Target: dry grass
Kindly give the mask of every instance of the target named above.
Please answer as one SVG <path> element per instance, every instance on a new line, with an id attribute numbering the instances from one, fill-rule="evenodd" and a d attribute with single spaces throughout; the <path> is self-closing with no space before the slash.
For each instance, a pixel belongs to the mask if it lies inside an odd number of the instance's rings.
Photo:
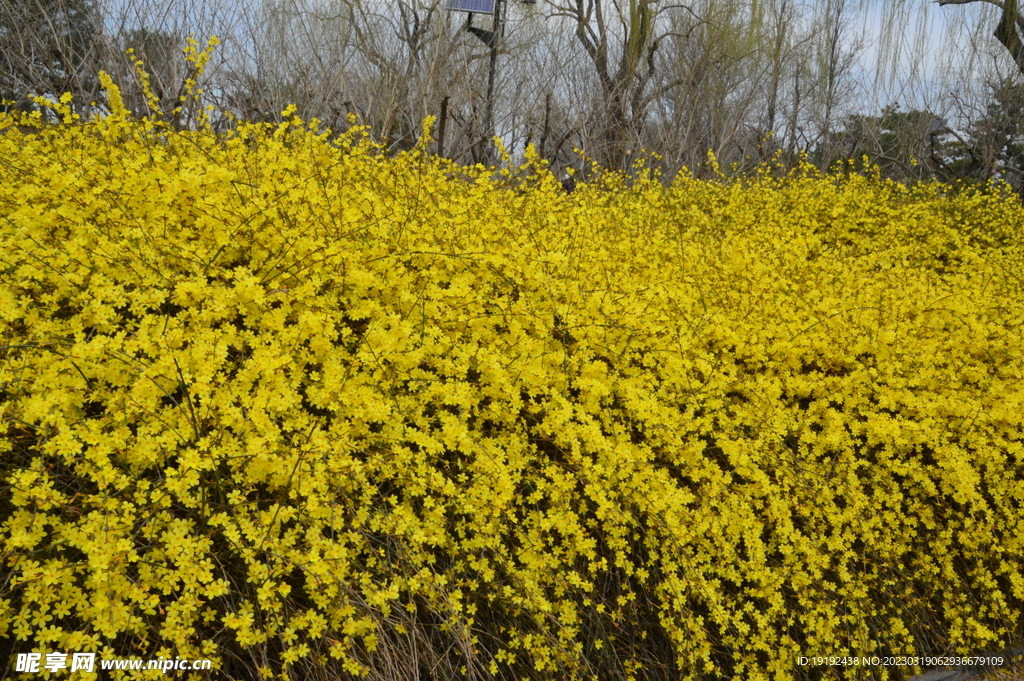
<path id="1" fill-rule="evenodd" d="M 1024 681 L 1024 659 L 1018 658 L 1013 664 L 1005 668 L 993 671 L 977 678 L 981 681 Z"/>

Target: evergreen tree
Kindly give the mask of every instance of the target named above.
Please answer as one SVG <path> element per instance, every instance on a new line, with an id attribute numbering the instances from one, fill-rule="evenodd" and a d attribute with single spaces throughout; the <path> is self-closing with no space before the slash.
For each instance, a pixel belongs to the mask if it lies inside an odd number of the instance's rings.
<path id="1" fill-rule="evenodd" d="M 945 121 L 926 111 L 917 110 L 901 111 L 897 103 L 884 108 L 880 116 L 852 115 L 847 118 L 843 129 L 833 135 L 833 147 L 842 150 L 844 157 L 859 163 L 866 157 L 871 164 L 878 164 L 883 176 L 902 180 L 924 179 L 930 177 L 942 176 L 949 161 L 950 132 Z"/>
<path id="2" fill-rule="evenodd" d="M 1024 85 L 1014 79 L 1006 79 L 992 85 L 992 94 L 984 115 L 969 126 L 959 162 L 959 175 L 963 177 L 979 180 L 986 180 L 993 177 L 1004 179 L 1019 192 L 1024 191 Z"/>

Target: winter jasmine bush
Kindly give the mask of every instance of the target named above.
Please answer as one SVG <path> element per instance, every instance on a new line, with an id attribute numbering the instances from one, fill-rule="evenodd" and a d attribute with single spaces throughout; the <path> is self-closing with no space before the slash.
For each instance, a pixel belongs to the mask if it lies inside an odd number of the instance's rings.
<path id="1" fill-rule="evenodd" d="M 111 116 L 20 134 L 9 117 L 0 126 L 0 366 L 0 634 L 25 650 L 90 650 L 113 655 L 211 657 L 223 678 L 780 679 L 821 677 L 825 670 L 796 667 L 797 656 L 986 650 L 1020 635 L 1024 595 L 1024 375 L 1021 207 L 991 190 L 898 185 L 867 174 L 822 177 L 807 167 L 780 179 L 764 173 L 748 182 L 600 178 L 567 195 L 536 157 L 503 178 L 484 168 L 459 168 L 417 149 L 389 159 L 356 127 L 333 140 L 295 117 L 278 126 L 240 124 L 232 134 L 177 130 L 115 107 Z M 863 679 L 900 673 L 881 667 L 850 671 Z"/>

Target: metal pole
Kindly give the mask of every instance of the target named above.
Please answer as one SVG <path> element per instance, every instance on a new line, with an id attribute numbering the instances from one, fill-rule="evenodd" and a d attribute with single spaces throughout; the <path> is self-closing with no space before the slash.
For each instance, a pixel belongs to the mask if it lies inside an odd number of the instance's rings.
<path id="1" fill-rule="evenodd" d="M 440 157 L 444 157 L 444 146 L 447 120 L 448 116 L 448 106 L 449 98 L 447 95 L 442 101 L 441 107 L 439 129 L 437 143 L 437 155 Z"/>
<path id="2" fill-rule="evenodd" d="M 487 135 L 484 153 L 486 158 L 491 157 L 491 150 L 490 146 L 491 140 L 494 136 L 493 113 L 493 107 L 494 89 L 501 23 L 501 12 L 502 0 L 495 0 L 494 14 L 487 90 L 485 116 L 485 135 Z"/>

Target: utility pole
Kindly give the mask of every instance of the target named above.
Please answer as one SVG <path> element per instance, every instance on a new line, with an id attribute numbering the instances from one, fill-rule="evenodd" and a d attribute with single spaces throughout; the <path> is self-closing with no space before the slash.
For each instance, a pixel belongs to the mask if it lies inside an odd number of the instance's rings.
<path id="1" fill-rule="evenodd" d="M 502 0 L 448 0 L 448 10 L 468 12 L 465 29 L 481 40 L 490 50 L 487 88 L 484 121 L 484 135 L 479 143 L 484 143 L 484 157 L 490 157 L 489 140 L 495 136 L 494 123 L 494 94 L 499 43 L 502 32 Z M 471 25 L 474 12 L 491 13 L 493 17 L 491 31 Z M 532 5 L 537 0 L 523 0 Z"/>
<path id="2" fill-rule="evenodd" d="M 495 4 L 493 17 L 492 38 L 489 45 L 491 49 L 489 67 L 485 114 L 485 132 L 488 143 L 495 136 L 493 117 L 494 88 L 495 82 L 499 40 L 501 35 L 501 16 L 502 0 L 495 0 Z M 486 149 L 490 149 L 489 144 Z"/>

